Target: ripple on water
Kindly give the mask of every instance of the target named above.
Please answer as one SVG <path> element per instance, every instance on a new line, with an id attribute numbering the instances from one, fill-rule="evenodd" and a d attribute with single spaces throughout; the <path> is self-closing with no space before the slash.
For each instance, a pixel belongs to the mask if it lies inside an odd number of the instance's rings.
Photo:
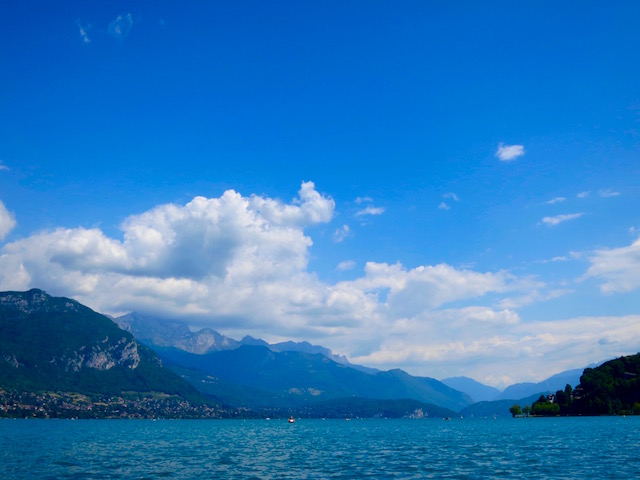
<path id="1" fill-rule="evenodd" d="M 0 466 L 2 479 L 57 479 L 92 478 L 96 479 L 193 478 L 267 479 L 382 478 L 409 479 L 416 478 L 573 478 L 594 477 L 628 479 L 637 477 L 640 461 L 638 454 L 640 417 L 609 417 L 505 420 L 454 420 L 450 422 L 431 420 L 386 420 L 340 421 L 300 420 L 292 426 L 285 421 L 71 421 L 0 421 Z"/>

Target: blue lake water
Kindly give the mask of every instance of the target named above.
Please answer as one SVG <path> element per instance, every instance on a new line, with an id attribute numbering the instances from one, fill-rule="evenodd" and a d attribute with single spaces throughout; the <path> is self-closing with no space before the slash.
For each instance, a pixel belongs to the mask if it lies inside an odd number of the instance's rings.
<path id="1" fill-rule="evenodd" d="M 485 478 L 594 478 L 627 479 L 640 478 L 640 417 L 599 417 L 595 418 L 480 419 L 426 420 L 299 420 L 292 425 L 283 420 L 206 420 L 202 421 L 136 420 L 0 420 L 0 479 L 120 479 L 169 478 L 182 479 L 205 478 L 315 479 L 452 478 L 466 479 Z"/>

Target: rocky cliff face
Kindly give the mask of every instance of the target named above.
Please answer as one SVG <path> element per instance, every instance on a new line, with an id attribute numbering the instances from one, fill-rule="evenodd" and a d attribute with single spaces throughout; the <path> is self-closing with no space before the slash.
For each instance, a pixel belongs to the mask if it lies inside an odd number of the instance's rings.
<path id="1" fill-rule="evenodd" d="M 163 368 L 159 357 L 146 347 L 138 343 L 131 334 L 121 329 L 110 319 L 71 299 L 51 297 L 43 291 L 34 289 L 27 292 L 0 292 L 0 388 L 24 391 L 43 390 L 119 392 L 123 391 L 165 391 L 169 388 L 175 391 L 193 391 L 188 385 L 171 372 Z"/>
<path id="2" fill-rule="evenodd" d="M 192 353 L 201 354 L 217 351 L 234 349 L 239 347 L 240 343 L 211 329 L 207 328 L 192 332 L 184 322 L 157 319 L 135 313 L 131 313 L 114 319 L 120 328 L 131 333 L 139 340 L 147 345 L 155 347 L 172 347 Z"/>
<path id="3" fill-rule="evenodd" d="M 119 339 L 114 343 L 109 341 L 109 336 L 98 345 L 88 346 L 81 346 L 79 350 L 75 351 L 69 356 L 61 358 L 59 363 L 64 367 L 66 371 L 77 371 L 83 368 L 93 368 L 99 370 L 108 370 L 116 366 L 120 366 L 132 369 L 137 368 L 140 362 L 140 357 L 137 343 L 124 337 Z"/>

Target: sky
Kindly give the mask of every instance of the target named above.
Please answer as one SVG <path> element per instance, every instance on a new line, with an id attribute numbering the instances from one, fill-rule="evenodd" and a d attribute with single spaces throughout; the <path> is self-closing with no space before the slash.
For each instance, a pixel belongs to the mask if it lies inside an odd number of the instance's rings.
<path id="1" fill-rule="evenodd" d="M 557 372 L 640 351 L 640 39 L 638 2 L 323 1 L 313 2 L 27 1 L 5 4 L 0 41 L 0 290 L 42 289 L 53 295 L 71 297 L 102 313 L 118 315 L 133 311 L 184 321 L 194 328 L 209 327 L 234 338 L 250 335 L 270 341 L 294 340 L 323 345 L 359 364 L 437 378 L 465 375 L 499 388 L 520 381 L 539 381 Z"/>

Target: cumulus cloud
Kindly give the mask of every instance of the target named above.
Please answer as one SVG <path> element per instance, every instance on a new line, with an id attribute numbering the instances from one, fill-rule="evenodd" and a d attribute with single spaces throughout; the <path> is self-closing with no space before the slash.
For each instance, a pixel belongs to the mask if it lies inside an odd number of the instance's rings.
<path id="1" fill-rule="evenodd" d="M 308 267 L 313 241 L 304 229 L 316 224 L 332 222 L 335 205 L 331 197 L 318 192 L 312 182 L 303 182 L 296 198 L 288 202 L 256 195 L 245 196 L 231 189 L 214 198 L 197 197 L 185 204 L 164 204 L 127 218 L 121 225 L 121 236 L 111 236 L 97 228 L 61 228 L 39 232 L 4 245 L 0 251 L 0 290 L 22 290 L 37 286 L 54 295 L 70 296 L 103 313 L 118 314 L 134 311 L 187 320 L 191 326 L 209 326 L 238 339 L 247 333 L 273 342 L 286 339 L 315 341 L 355 361 L 384 368 L 398 367 L 431 376 L 460 367 L 465 374 L 474 374 L 473 367 L 481 361 L 502 378 L 511 374 L 520 378 L 523 362 L 543 353 L 552 358 L 556 348 L 570 350 L 568 330 L 554 330 L 554 324 L 528 324 L 517 314 L 519 306 L 552 297 L 559 291 L 548 291 L 546 284 L 503 271 L 480 271 L 443 264 L 407 267 L 399 263 L 368 262 L 356 279 L 334 283 L 324 281 Z M 625 347 L 628 319 L 619 319 L 600 347 L 603 352 Z M 603 336 L 571 325 L 588 342 L 598 342 Z M 353 269 L 357 263 L 348 259 L 335 267 L 339 272 Z M 606 253 L 597 251 L 591 258 L 595 267 Z M 624 275 L 639 271 L 636 257 L 635 262 Z M 616 275 L 600 272 L 607 282 L 612 282 Z M 539 362 L 535 362 L 538 378 L 543 374 Z"/>
<path id="2" fill-rule="evenodd" d="M 554 216 L 548 216 L 543 218 L 541 222 L 549 227 L 558 225 L 561 223 L 571 220 L 579 218 L 584 214 L 582 213 L 575 213 L 573 214 L 565 214 Z"/>
<path id="3" fill-rule="evenodd" d="M 426 309 L 434 309 L 451 302 L 480 297 L 490 292 L 506 292 L 518 288 L 515 278 L 505 272 L 491 273 L 482 273 L 465 270 L 459 270 L 446 264 L 441 264 L 433 266 L 422 266 L 412 269 L 407 269 L 399 263 L 393 264 L 368 262 L 365 267 L 365 276 L 355 281 L 354 286 L 368 293 L 373 293 L 380 297 L 381 292 L 387 292 L 385 306 L 389 309 L 402 315 L 415 315 Z"/>
<path id="4" fill-rule="evenodd" d="M 2 201 L 0 201 L 0 241 L 4 240 L 9 233 L 13 230 L 16 225 L 15 217 L 13 213 L 9 212 Z"/>
<path id="5" fill-rule="evenodd" d="M 120 15 L 108 25 L 108 34 L 117 40 L 122 41 L 128 36 L 133 25 L 133 19 L 131 14 L 127 13 L 126 15 Z"/>
<path id="6" fill-rule="evenodd" d="M 496 152 L 495 155 L 499 160 L 507 162 L 512 161 L 521 156 L 525 154 L 524 145 L 505 145 L 504 143 L 500 143 Z"/>
<path id="7" fill-rule="evenodd" d="M 108 238 L 100 229 L 58 229 L 33 235 L 5 246 L 0 261 L 1 284 L 6 287 L 24 288 L 26 279 L 30 285 L 74 295 L 90 294 L 93 306 L 107 312 L 117 306 L 99 299 L 101 289 L 119 292 L 113 298 L 121 298 L 122 309 L 129 300 L 138 306 L 147 298 L 166 295 L 168 291 L 178 287 L 189 292 L 182 305 L 176 304 L 172 310 L 179 312 L 198 291 L 202 293 L 200 309 L 204 311 L 214 305 L 206 300 L 208 288 L 215 287 L 223 291 L 226 283 L 240 287 L 229 298 L 252 295 L 253 281 L 265 281 L 264 289 L 273 292 L 268 282 L 288 278 L 287 283 L 296 281 L 295 276 L 305 271 L 308 260 L 308 249 L 313 243 L 303 230 L 305 226 L 331 220 L 334 201 L 317 193 L 312 183 L 303 183 L 296 201 L 288 204 L 275 200 L 254 196 L 246 198 L 231 189 L 218 198 L 197 197 L 185 205 L 162 205 L 141 214 L 131 216 L 122 223 L 123 239 Z M 21 267 L 26 274 L 15 275 Z"/>
<path id="8" fill-rule="evenodd" d="M 358 211 L 355 215 L 358 216 L 367 216 L 369 215 L 374 216 L 383 214 L 385 212 L 385 208 L 381 207 L 367 206 L 367 207 L 363 209 Z"/>
<path id="9" fill-rule="evenodd" d="M 640 238 L 634 241 L 631 245 L 618 248 L 597 250 L 588 257 L 591 265 L 583 278 L 596 278 L 602 280 L 601 290 L 605 293 L 616 293 L 633 291 L 640 288 Z"/>

